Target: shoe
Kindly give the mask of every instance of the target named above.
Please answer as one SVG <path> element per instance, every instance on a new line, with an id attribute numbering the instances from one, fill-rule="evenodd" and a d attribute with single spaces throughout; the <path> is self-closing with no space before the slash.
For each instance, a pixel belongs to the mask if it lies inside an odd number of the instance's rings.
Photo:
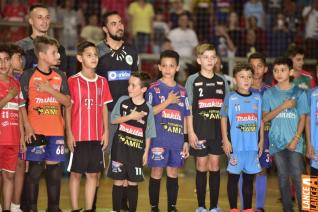
<path id="1" fill-rule="evenodd" d="M 219 208 L 214 208 L 210 210 L 208 211 L 210 212 L 221 212 L 221 209 Z"/>
<path id="2" fill-rule="evenodd" d="M 200 208 L 197 208 L 195 212 L 206 212 L 208 211 L 204 208 L 202 207 L 198 207 Z"/>
<path id="3" fill-rule="evenodd" d="M 151 208 L 151 212 L 160 212 L 159 208 L 157 207 L 159 206 L 152 206 Z"/>
<path id="4" fill-rule="evenodd" d="M 20 205 L 19 205 L 12 203 L 11 204 L 11 209 L 10 207 L 11 212 L 24 212 L 20 209 Z M 1 209 L 0 207 L 0 211 L 3 211 Z"/>
<path id="5" fill-rule="evenodd" d="M 236 208 L 232 208 L 234 209 L 230 209 L 230 212 L 240 212 L 240 210 Z"/>
<path id="6" fill-rule="evenodd" d="M 264 212 L 266 211 L 262 208 L 258 208 L 254 211 L 257 212 Z"/>

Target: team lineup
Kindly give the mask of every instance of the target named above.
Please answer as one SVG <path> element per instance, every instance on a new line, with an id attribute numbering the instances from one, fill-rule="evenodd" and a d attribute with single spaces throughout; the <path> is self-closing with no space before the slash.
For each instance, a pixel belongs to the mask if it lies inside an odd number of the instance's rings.
<path id="1" fill-rule="evenodd" d="M 231 212 L 246 211 L 264 211 L 267 183 L 266 171 L 275 161 L 283 211 L 294 211 L 291 187 L 295 189 L 298 210 L 301 211 L 301 177 L 305 170 L 305 156 L 310 159 L 310 175 L 318 176 L 318 126 L 318 90 L 311 76 L 306 74 L 296 77 L 295 63 L 299 57 L 303 59 L 304 52 L 296 47 L 289 50 L 288 57 L 277 57 L 273 63 L 273 77 L 275 81 L 272 85 L 265 84 L 263 78 L 268 69 L 265 56 L 257 52 L 250 55 L 246 62 L 237 63 L 232 70 L 236 88 L 232 89 L 223 75 L 213 72 L 219 59 L 214 45 L 205 43 L 195 47 L 196 59 L 201 71 L 188 77 L 184 87 L 175 80 L 180 68 L 178 53 L 172 50 L 164 50 L 160 55 L 158 66 L 160 76 L 157 81 L 152 81 L 146 73 L 138 71 L 138 54 L 134 46 L 124 41 L 124 26 L 117 12 L 108 12 L 105 16 L 103 30 L 106 34 L 106 39 L 96 45 L 86 40 L 78 44 L 76 58 L 80 65 L 78 74 L 66 74 L 66 56 L 64 47 L 55 39 L 47 36 L 50 20 L 47 7 L 41 4 L 31 6 L 29 22 L 32 28 L 32 35 L 14 44 L 0 44 L 0 179 L 2 211 L 38 211 L 38 198 L 41 174 L 45 175 L 48 202 L 47 212 L 59 212 L 62 174 L 62 164 L 65 160 L 65 147 L 71 152 L 67 169 L 70 173 L 69 188 L 72 211 L 95 211 L 101 172 L 107 168 L 107 176 L 113 180 L 112 193 L 112 211 L 137 211 L 138 193 L 138 183 L 144 181 L 143 167 L 147 165 L 150 169 L 149 188 L 149 202 L 152 212 L 164 211 L 177 212 L 178 170 L 184 166 L 185 161 L 190 155 L 194 157 L 196 171 L 195 184 L 197 200 L 196 212 L 219 212 L 220 174 L 220 156 L 227 154 L 227 196 Z M 164 171 L 166 171 L 167 209 L 159 208 L 160 184 Z M 85 209 L 80 208 L 79 199 L 81 178 L 85 174 Z M 252 203 L 255 182 L 256 204 Z M 241 209 L 237 203 L 238 195 L 241 199 Z M 303 83 L 312 88 L 307 90 L 303 89 Z M 105 164 L 104 158 L 109 156 L 109 164 Z M 209 193 L 209 205 L 204 201 Z"/>

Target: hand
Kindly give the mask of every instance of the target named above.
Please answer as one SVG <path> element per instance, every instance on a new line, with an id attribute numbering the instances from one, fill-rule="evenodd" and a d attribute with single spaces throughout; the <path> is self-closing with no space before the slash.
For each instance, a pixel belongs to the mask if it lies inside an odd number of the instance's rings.
<path id="1" fill-rule="evenodd" d="M 288 99 L 284 101 L 282 105 L 283 109 L 295 108 L 294 107 L 296 106 L 296 102 L 295 99 Z"/>
<path id="2" fill-rule="evenodd" d="M 180 96 L 178 95 L 172 91 L 170 93 L 169 91 L 168 97 L 166 101 L 170 102 L 168 103 L 171 104 L 178 104 L 180 101 Z"/>
<path id="3" fill-rule="evenodd" d="M 16 96 L 17 96 L 18 92 L 18 89 L 15 87 L 10 87 L 8 90 L 8 94 L 7 95 L 10 100 Z"/>
<path id="4" fill-rule="evenodd" d="M 226 29 L 227 31 L 226 27 L 219 25 L 220 26 L 216 26 L 216 32 L 220 35 L 226 36 L 227 34 L 227 33 Z"/>
<path id="5" fill-rule="evenodd" d="M 102 137 L 101 143 L 102 147 L 102 151 L 105 151 L 109 143 L 108 135 L 108 131 L 107 134 L 105 131 Z"/>
<path id="6" fill-rule="evenodd" d="M 230 142 L 227 140 L 225 141 L 223 141 L 223 149 L 226 155 L 229 156 L 232 151 L 232 147 Z"/>
<path id="7" fill-rule="evenodd" d="M 298 139 L 294 137 L 290 143 L 288 143 L 287 148 L 287 149 L 291 151 L 295 151 L 296 148 L 298 143 Z"/>
<path id="8" fill-rule="evenodd" d="M 35 86 L 37 90 L 37 91 L 42 92 L 46 92 L 50 93 L 51 92 L 53 88 L 47 80 L 47 82 L 37 81 L 36 83 L 35 81 Z"/>
<path id="9" fill-rule="evenodd" d="M 32 136 L 35 140 L 36 138 L 33 128 L 29 125 L 25 125 L 25 142 L 27 143 L 31 143 Z"/>
<path id="10" fill-rule="evenodd" d="M 21 136 L 20 141 L 20 153 L 24 153 L 26 150 L 26 146 L 25 141 L 23 136 Z"/>
<path id="11" fill-rule="evenodd" d="M 195 149 L 197 148 L 197 145 L 198 139 L 195 133 L 194 132 L 192 133 L 188 133 L 190 146 Z"/>
<path id="12" fill-rule="evenodd" d="M 148 159 L 148 151 L 145 151 L 143 155 L 143 159 L 142 157 L 143 161 L 143 166 L 147 165 Z"/>
<path id="13" fill-rule="evenodd" d="M 73 152 L 74 152 L 74 147 L 76 147 L 76 142 L 72 133 L 72 132 L 69 131 L 67 134 L 67 145 L 70 151 Z"/>
<path id="14" fill-rule="evenodd" d="M 131 120 L 139 120 L 143 118 L 146 114 L 143 112 L 139 112 L 135 110 L 133 110 L 129 115 Z"/>
<path id="15" fill-rule="evenodd" d="M 264 147 L 264 140 L 260 140 L 259 144 L 258 145 L 259 152 L 258 153 L 258 157 L 260 158 L 263 153 Z"/>
<path id="16" fill-rule="evenodd" d="M 187 159 L 189 156 L 189 144 L 185 142 L 183 146 L 182 154 L 183 154 L 184 159 Z"/>
<path id="17" fill-rule="evenodd" d="M 310 145 L 307 145 L 306 156 L 308 159 L 312 159 L 313 158 L 315 154 L 314 150 L 312 146 L 312 144 L 308 144 Z"/>

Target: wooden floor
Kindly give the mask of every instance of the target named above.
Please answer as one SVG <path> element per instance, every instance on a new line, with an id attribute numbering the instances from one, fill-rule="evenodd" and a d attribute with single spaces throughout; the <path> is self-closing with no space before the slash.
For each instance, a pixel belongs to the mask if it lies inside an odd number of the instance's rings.
<path id="1" fill-rule="evenodd" d="M 179 178 L 179 193 L 177 207 L 180 212 L 194 212 L 197 206 L 196 193 L 194 192 L 195 186 L 195 178 L 193 165 L 190 160 L 186 167 L 185 176 Z M 280 196 L 277 183 L 277 177 L 273 174 L 268 177 L 268 185 L 266 203 L 265 207 L 266 211 L 274 212 L 278 212 L 282 211 L 281 204 L 278 200 Z M 99 212 L 111 211 L 111 199 L 112 181 L 108 178 L 102 178 L 100 182 L 100 187 L 98 195 L 97 207 Z M 139 185 L 138 212 L 149 212 L 150 210 L 148 194 L 149 170 L 146 169 L 147 176 L 145 181 Z M 225 171 L 224 166 L 221 173 L 221 183 L 219 203 L 219 207 L 224 211 L 229 211 L 229 206 L 226 189 L 227 175 Z M 62 181 L 61 202 L 61 208 L 65 211 L 70 211 L 70 201 L 68 187 L 68 178 L 66 177 Z M 47 201 L 45 184 L 42 178 L 40 189 L 39 200 L 38 206 L 41 211 L 45 210 Z M 167 211 L 166 203 L 167 199 L 166 190 L 166 180 L 164 177 L 161 182 L 160 205 L 161 211 Z M 81 192 L 80 205 L 84 207 L 83 195 L 84 197 L 84 178 L 81 184 Z M 206 203 L 209 208 L 209 193 L 207 193 Z M 255 194 L 252 201 L 255 202 Z"/>

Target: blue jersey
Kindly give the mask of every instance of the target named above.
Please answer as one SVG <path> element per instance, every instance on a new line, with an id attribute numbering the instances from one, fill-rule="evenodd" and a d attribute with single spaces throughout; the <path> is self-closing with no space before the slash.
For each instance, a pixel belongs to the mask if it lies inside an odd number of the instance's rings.
<path id="1" fill-rule="evenodd" d="M 244 95 L 235 91 L 227 94 L 220 112 L 222 117 L 228 117 L 230 128 L 230 138 L 232 145 L 233 152 L 236 153 L 240 151 L 258 151 L 258 133 L 260 128 L 262 116 L 261 111 L 261 106 L 262 102 L 260 94 L 255 93 L 251 93 L 248 95 Z"/>
<path id="2" fill-rule="evenodd" d="M 296 135 L 299 121 L 301 115 L 306 115 L 309 111 L 307 97 L 305 91 L 294 85 L 288 90 L 281 90 L 277 85 L 264 92 L 263 98 L 263 104 L 262 108 L 263 112 L 268 112 L 272 111 L 283 103 L 287 99 L 296 99 L 296 107 L 284 110 L 279 113 L 276 117 L 271 120 L 271 126 L 269 132 L 270 148 L 270 152 L 272 155 L 280 151 L 285 149 L 288 144 L 293 138 Z M 304 140 L 302 136 L 298 143 L 295 151 L 303 154 L 304 148 Z"/>
<path id="3" fill-rule="evenodd" d="M 174 87 L 170 87 L 163 83 L 163 82 L 159 80 L 150 86 L 146 94 L 146 100 L 153 106 L 159 105 L 165 101 L 171 91 L 175 93 L 180 96 L 180 103 L 176 104 L 171 104 L 155 116 L 155 120 L 156 130 L 157 137 L 152 139 L 151 146 L 164 147 L 172 149 L 179 149 L 183 147 L 184 139 L 184 117 L 190 115 L 189 104 L 187 94 L 185 88 L 178 84 Z"/>
<path id="4" fill-rule="evenodd" d="M 316 88 L 311 89 L 308 94 L 308 101 L 310 108 L 310 123 L 311 135 L 310 133 L 311 138 L 311 142 L 315 152 L 317 153 L 318 151 L 318 110 L 318 87 L 314 87 Z"/>

